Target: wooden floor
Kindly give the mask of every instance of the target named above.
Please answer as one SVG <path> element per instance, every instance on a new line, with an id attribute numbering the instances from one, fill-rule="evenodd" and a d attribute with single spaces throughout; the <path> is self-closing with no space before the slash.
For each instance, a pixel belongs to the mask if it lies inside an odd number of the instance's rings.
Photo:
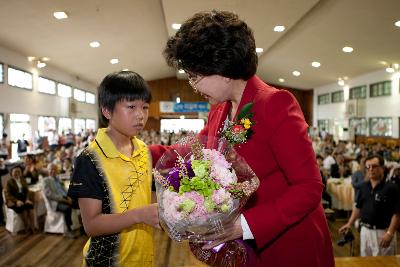
<path id="1" fill-rule="evenodd" d="M 66 238 L 61 235 L 45 234 L 26 235 L 20 234 L 14 236 L 7 232 L 4 227 L 0 227 L 0 266 L 49 266 L 53 267 L 64 266 L 81 266 L 82 260 L 82 248 L 88 237 L 82 236 L 76 239 L 72 239 Z M 178 243 L 170 240 L 166 234 L 161 231 L 155 231 L 155 266 L 158 267 L 202 267 L 206 265 L 196 260 L 192 255 L 186 242 Z M 389 267 L 400 266 L 400 256 L 386 257 L 350 257 L 350 245 L 340 247 L 335 244 L 338 237 L 337 230 L 345 221 L 345 219 L 337 219 L 333 222 L 329 222 L 333 237 L 335 259 L 337 267 Z M 359 256 L 359 234 L 355 232 L 356 238 L 354 245 L 354 255 Z M 400 239 L 398 234 L 398 249 L 397 253 L 400 254 Z"/>

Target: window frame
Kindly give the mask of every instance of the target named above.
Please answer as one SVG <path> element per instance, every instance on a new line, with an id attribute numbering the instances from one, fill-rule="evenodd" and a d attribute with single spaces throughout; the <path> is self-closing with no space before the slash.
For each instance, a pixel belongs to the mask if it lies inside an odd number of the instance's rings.
<path id="1" fill-rule="evenodd" d="M 7 72 L 7 83 L 9 86 L 33 92 L 33 73 L 26 71 L 20 68 L 16 67 L 12 65 L 8 65 Z M 32 79 L 32 80 L 31 84 L 32 88 L 21 87 L 19 86 L 10 84 L 9 74 L 9 70 L 10 68 L 15 70 L 23 72 L 31 75 Z"/>
<path id="2" fill-rule="evenodd" d="M 56 96 L 57 94 L 57 86 L 58 82 L 49 78 L 48 78 L 44 76 L 38 76 L 37 85 L 37 89 L 38 93 L 44 94 L 47 95 L 51 95 Z M 39 87 L 40 89 L 39 82 L 40 78 L 45 79 L 49 81 L 50 81 L 54 82 L 55 86 L 55 92 L 53 93 L 44 92 L 40 91 Z"/>
<path id="3" fill-rule="evenodd" d="M 330 93 L 324 93 L 326 94 L 321 94 L 317 96 L 317 104 L 319 105 L 323 105 L 330 104 L 331 102 L 331 97 Z M 322 103 L 321 99 L 324 97 L 327 97 L 328 101 L 327 99 L 327 102 Z"/>

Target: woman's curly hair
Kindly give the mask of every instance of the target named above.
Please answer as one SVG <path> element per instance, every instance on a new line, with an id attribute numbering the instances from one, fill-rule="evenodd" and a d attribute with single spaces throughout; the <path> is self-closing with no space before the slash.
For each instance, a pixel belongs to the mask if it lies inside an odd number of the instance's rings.
<path id="1" fill-rule="evenodd" d="M 258 61 L 253 33 L 244 21 L 240 20 L 236 14 L 225 11 L 214 11 L 208 12 L 199 12 L 185 22 L 173 37 L 169 39 L 163 52 L 169 66 L 184 70 L 189 73 L 198 74 L 205 76 L 212 75 L 219 75 L 230 78 L 247 80 L 251 78 L 256 72 Z"/>

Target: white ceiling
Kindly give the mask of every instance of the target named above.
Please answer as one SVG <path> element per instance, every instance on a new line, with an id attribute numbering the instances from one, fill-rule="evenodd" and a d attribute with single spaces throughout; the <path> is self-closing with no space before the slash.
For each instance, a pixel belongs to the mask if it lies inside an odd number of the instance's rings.
<path id="1" fill-rule="evenodd" d="M 391 63 L 400 63 L 400 28 L 394 26 L 394 22 L 400 20 L 400 0 L 394 0 L 199 0 L 116 0 L 112 1 L 100 0 L 0 0 L 0 45 L 26 56 L 49 57 L 48 65 L 57 67 L 82 79 L 97 84 L 108 73 L 126 68 L 140 73 L 146 80 L 154 80 L 177 75 L 175 71 L 167 66 L 161 53 L 169 35 L 174 34 L 171 23 L 180 23 L 197 11 L 216 9 L 235 11 L 254 31 L 257 47 L 261 47 L 265 50 L 259 57 L 258 75 L 268 82 L 279 85 L 278 78 L 286 79 L 282 86 L 304 89 L 308 89 L 335 82 L 340 77 L 346 76 L 350 78 L 355 76 L 384 68 L 380 61 Z M 66 20 L 56 20 L 52 13 L 61 10 L 67 12 L 70 17 Z M 273 31 L 274 25 L 286 25 L 286 30 L 280 34 Z M 346 54 L 340 50 L 347 45 L 354 47 L 354 53 Z M 96 49 L 89 47 L 89 43 L 94 40 L 99 41 L 102 45 Z M 319 61 L 322 65 L 318 69 L 311 67 L 311 61 Z M 110 58 L 119 58 L 120 63 L 116 65 L 109 64 Z M 297 78 L 290 73 L 296 69 L 303 74 Z"/>

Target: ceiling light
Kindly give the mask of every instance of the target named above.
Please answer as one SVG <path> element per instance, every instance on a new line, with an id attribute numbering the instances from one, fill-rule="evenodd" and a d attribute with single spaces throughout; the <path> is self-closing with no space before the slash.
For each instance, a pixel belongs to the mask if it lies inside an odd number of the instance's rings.
<path id="1" fill-rule="evenodd" d="M 59 20 L 68 18 L 68 16 L 65 12 L 61 11 L 57 11 L 59 12 L 54 12 L 53 15 L 55 18 L 59 19 Z"/>
<path id="2" fill-rule="evenodd" d="M 319 68 L 321 66 L 320 62 L 315 61 L 311 63 L 312 66 L 316 68 Z"/>
<path id="3" fill-rule="evenodd" d="M 297 71 L 293 71 L 292 74 L 295 76 L 299 76 L 302 74 L 300 72 L 296 70 Z"/>
<path id="4" fill-rule="evenodd" d="M 257 53 L 262 53 L 264 51 L 263 48 L 261 48 L 257 47 L 256 50 Z"/>
<path id="5" fill-rule="evenodd" d="M 113 59 L 111 59 L 110 62 L 112 64 L 118 64 L 119 62 L 119 60 L 115 58 Z"/>
<path id="6" fill-rule="evenodd" d="M 121 71 L 128 71 L 130 70 L 126 68 Z"/>
<path id="7" fill-rule="evenodd" d="M 181 98 L 179 97 L 180 96 L 176 97 L 176 103 L 180 103 L 181 102 Z"/>
<path id="8" fill-rule="evenodd" d="M 181 25 L 182 24 L 174 23 L 173 22 L 172 27 L 173 29 L 178 30 L 180 29 Z"/>
<path id="9" fill-rule="evenodd" d="M 353 48 L 348 46 L 346 46 L 342 48 L 342 51 L 346 53 L 350 53 L 353 52 Z"/>
<path id="10" fill-rule="evenodd" d="M 94 41 L 89 44 L 92 48 L 96 48 L 100 46 L 100 43 L 96 41 Z"/>
<path id="11" fill-rule="evenodd" d="M 387 67 L 386 70 L 386 72 L 390 73 L 394 73 L 394 71 L 395 71 L 393 67 Z"/>
<path id="12" fill-rule="evenodd" d="M 285 81 L 285 79 L 281 78 L 278 79 L 280 83 L 286 82 Z"/>
<path id="13" fill-rule="evenodd" d="M 46 66 L 46 63 L 44 62 L 38 61 L 37 63 L 37 67 L 40 68 L 42 68 Z"/>
<path id="14" fill-rule="evenodd" d="M 394 24 L 395 26 L 400 27 L 400 19 L 398 22 L 397 20 Z"/>
<path id="15" fill-rule="evenodd" d="M 285 26 L 279 25 L 277 26 L 275 26 L 274 29 L 275 32 L 283 32 L 285 30 Z"/>
<path id="16" fill-rule="evenodd" d="M 36 60 L 36 57 L 30 56 L 28 56 L 28 61 L 32 62 L 32 61 Z"/>
<path id="17" fill-rule="evenodd" d="M 184 74 L 185 72 L 183 69 L 179 69 L 178 72 L 180 74 Z"/>
<path id="18" fill-rule="evenodd" d="M 46 57 L 41 57 L 41 59 L 40 57 L 41 61 L 45 61 L 46 62 L 50 60 L 50 58 Z"/>

